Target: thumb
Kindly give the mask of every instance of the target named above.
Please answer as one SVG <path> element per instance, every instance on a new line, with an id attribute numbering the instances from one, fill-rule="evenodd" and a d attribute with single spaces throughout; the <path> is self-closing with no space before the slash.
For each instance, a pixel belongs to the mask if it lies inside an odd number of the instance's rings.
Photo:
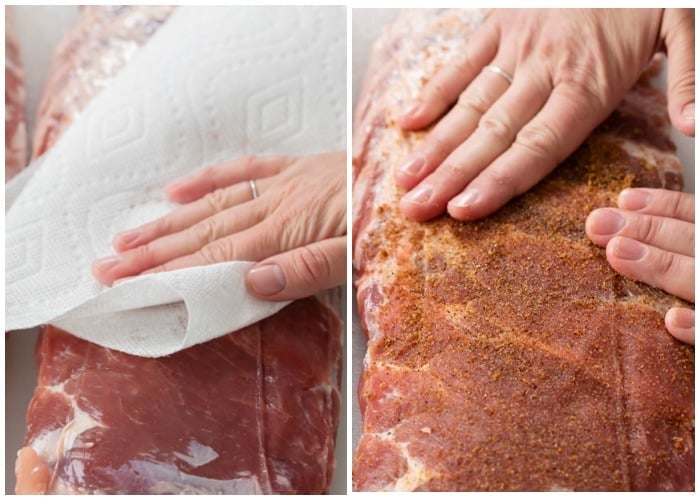
<path id="1" fill-rule="evenodd" d="M 322 290 L 341 285 L 346 281 L 346 237 L 343 236 L 320 241 L 279 254 L 257 264 L 250 269 L 246 275 L 245 280 L 248 291 L 259 299 L 278 301 L 300 299 L 314 294 Z"/>
<path id="2" fill-rule="evenodd" d="M 661 30 L 661 36 L 665 43 L 668 59 L 668 103 L 669 113 L 673 126 L 685 135 L 694 136 L 695 121 L 694 100 L 695 72 L 694 64 L 695 60 L 694 51 L 694 9 L 665 9 Z"/>

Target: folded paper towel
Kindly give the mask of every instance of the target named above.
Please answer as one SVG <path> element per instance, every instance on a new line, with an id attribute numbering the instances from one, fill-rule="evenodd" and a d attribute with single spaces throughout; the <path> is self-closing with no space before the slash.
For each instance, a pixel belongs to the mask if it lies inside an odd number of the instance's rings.
<path id="1" fill-rule="evenodd" d="M 250 263 L 227 263 L 139 277 L 109 289 L 96 282 L 89 271 L 93 259 L 112 253 L 111 239 L 116 231 L 128 229 L 169 212 L 174 206 L 165 199 L 162 189 L 167 182 L 203 166 L 247 154 L 305 155 L 345 148 L 345 11 L 343 7 L 187 7 L 179 9 L 113 82 L 89 106 L 55 146 L 44 155 L 42 163 L 24 183 L 21 191 L 10 183 L 7 190 L 15 201 L 6 209 L 6 329 L 28 328 L 48 321 L 101 345 L 144 356 L 165 355 L 242 327 L 278 311 L 284 304 L 257 301 L 245 292 L 242 277 Z"/>

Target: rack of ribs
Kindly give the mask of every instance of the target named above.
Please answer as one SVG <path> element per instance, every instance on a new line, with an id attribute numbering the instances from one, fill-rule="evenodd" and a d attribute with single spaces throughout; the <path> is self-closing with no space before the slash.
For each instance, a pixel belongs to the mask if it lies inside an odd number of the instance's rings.
<path id="1" fill-rule="evenodd" d="M 28 410 L 26 444 L 19 452 L 16 468 L 18 493 L 153 493 L 319 493 L 328 490 L 335 467 L 334 445 L 340 406 L 339 388 L 341 351 L 340 322 L 336 312 L 314 298 L 294 302 L 277 314 L 240 331 L 162 358 L 141 358 L 97 346 L 50 326 L 44 328 L 37 345 L 39 383 Z"/>
<path id="2" fill-rule="evenodd" d="M 386 29 L 374 48 L 370 70 L 355 112 L 353 155 L 353 247 L 358 309 L 368 345 L 357 395 L 364 424 L 353 462 L 353 490 L 694 490 L 694 348 L 679 342 L 664 330 L 664 312 L 681 300 L 616 274 L 606 262 L 604 252 L 588 241 L 584 231 L 585 216 L 594 208 L 613 205 L 618 193 L 627 187 L 681 188 L 680 167 L 667 133 L 669 124 L 662 94 L 640 81 L 616 110 L 569 158 L 535 188 L 484 220 L 463 223 L 445 215 L 424 223 L 406 220 L 397 209 L 402 192 L 393 181 L 393 171 L 425 137 L 426 132 L 406 133 L 395 123 L 398 115 L 432 75 L 449 60 L 481 22 L 481 13 L 469 11 L 424 10 L 406 13 Z"/>
<path id="3" fill-rule="evenodd" d="M 35 351 L 40 377 L 27 413 L 28 430 L 15 465 L 17 493 L 103 494 L 122 493 L 322 493 L 328 491 L 335 471 L 335 438 L 339 422 L 342 363 L 342 330 L 339 292 L 335 290 L 290 304 L 275 315 L 241 330 L 166 357 L 153 359 L 133 356 L 91 344 L 49 325 L 43 328 Z M 99 93 L 167 18 L 172 7 L 99 6 L 83 8 L 81 21 L 58 48 L 45 90 L 35 133 L 34 157 L 38 157 L 60 137 L 89 101 Z"/>

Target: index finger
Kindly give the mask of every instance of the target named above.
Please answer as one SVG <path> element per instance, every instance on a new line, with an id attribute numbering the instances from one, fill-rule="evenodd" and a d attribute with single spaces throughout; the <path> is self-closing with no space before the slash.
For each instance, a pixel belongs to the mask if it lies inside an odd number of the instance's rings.
<path id="1" fill-rule="evenodd" d="M 166 186 L 166 194 L 170 200 L 179 203 L 187 203 L 198 199 L 210 192 L 252 179 L 257 179 L 274 175 L 293 162 L 293 158 L 282 156 L 266 157 L 246 156 L 235 160 L 214 165 L 208 166 L 190 175 L 172 182 Z"/>
<path id="2" fill-rule="evenodd" d="M 486 21 L 468 41 L 464 53 L 454 61 L 450 61 L 432 78 L 421 92 L 417 99 L 413 101 L 398 121 L 401 127 L 408 130 L 415 130 L 423 128 L 434 121 L 456 102 L 460 94 L 468 85 L 494 57 L 498 48 L 498 30 L 495 24 Z"/>
<path id="3" fill-rule="evenodd" d="M 645 214 L 682 220 L 688 222 L 694 222 L 694 194 L 662 189 L 638 188 L 629 188 L 622 191 L 618 198 L 618 206 L 623 209 L 637 212 Z"/>

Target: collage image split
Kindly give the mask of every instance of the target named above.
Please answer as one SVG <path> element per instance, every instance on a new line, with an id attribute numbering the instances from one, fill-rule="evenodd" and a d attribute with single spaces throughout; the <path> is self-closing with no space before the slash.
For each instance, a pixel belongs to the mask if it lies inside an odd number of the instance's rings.
<path id="1" fill-rule="evenodd" d="M 451 2 L 445 5 L 245 5 L 5 5 L 5 190 L 4 495 L 323 494 L 374 497 L 386 491 L 419 493 L 684 492 L 695 492 L 694 432 L 695 8 L 691 8 L 510 8 Z"/>

